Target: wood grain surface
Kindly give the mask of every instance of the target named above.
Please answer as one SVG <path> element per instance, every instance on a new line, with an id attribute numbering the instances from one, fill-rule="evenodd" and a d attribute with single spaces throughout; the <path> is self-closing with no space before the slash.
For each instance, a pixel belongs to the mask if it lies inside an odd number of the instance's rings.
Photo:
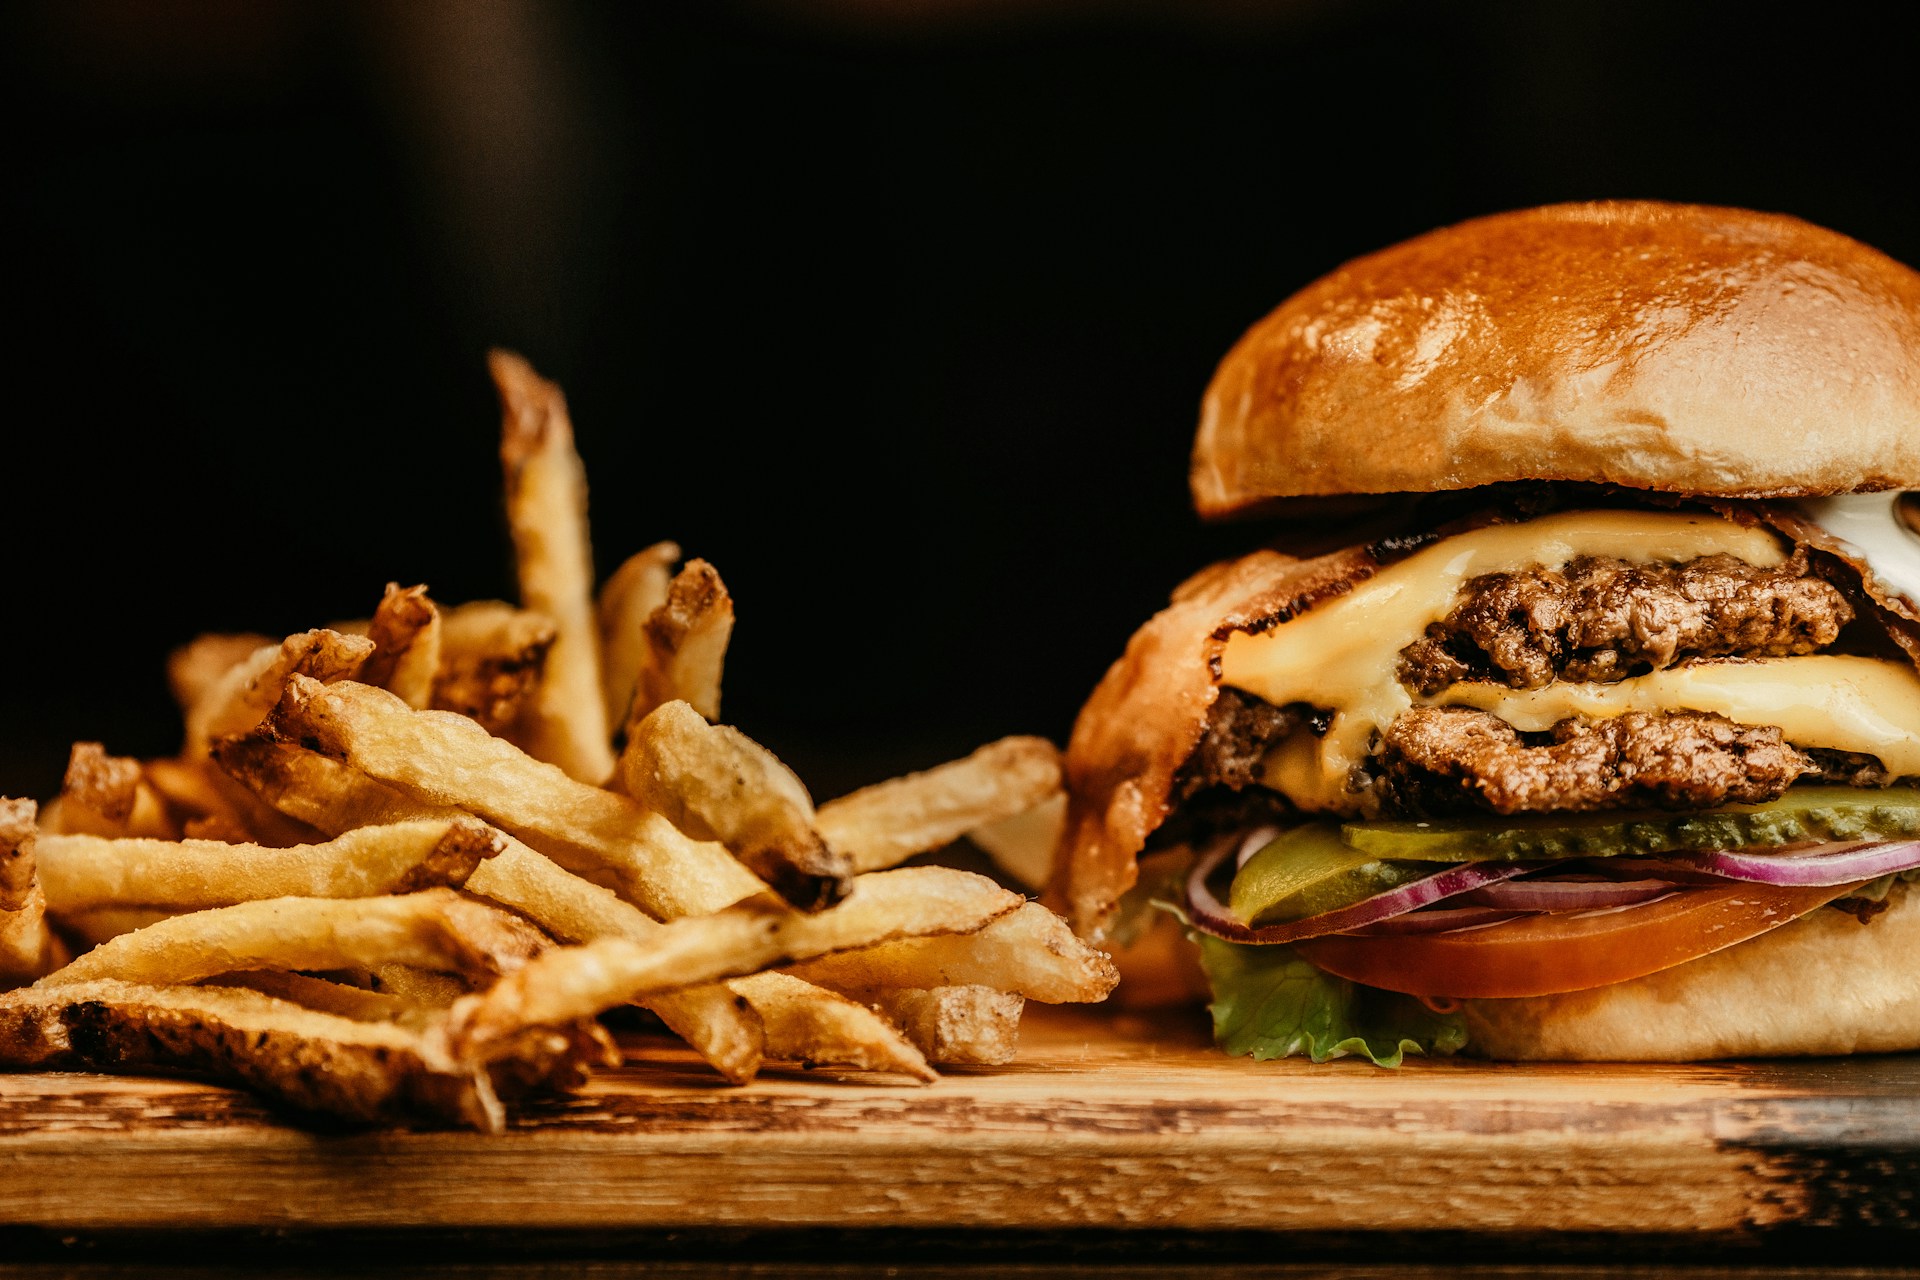
<path id="1" fill-rule="evenodd" d="M 1905 1057 L 1692 1066 L 1506 1066 L 1417 1059 L 1391 1073 L 1362 1064 L 1255 1063 L 1217 1055 L 1191 1018 L 1157 1024 L 1045 1010 L 1029 1021 L 1015 1066 L 959 1072 L 926 1089 L 819 1073 L 775 1073 L 744 1090 L 723 1086 L 684 1051 L 659 1041 L 636 1044 L 637 1061 L 574 1096 L 523 1108 L 508 1134 L 318 1132 L 289 1123 L 246 1095 L 192 1082 L 69 1075 L 0 1075 L 0 1226 L 86 1230 L 174 1228 L 1119 1228 L 1251 1230 L 1721 1233 L 1782 1227 L 1912 1229 L 1920 1190 L 1920 1059 Z"/>

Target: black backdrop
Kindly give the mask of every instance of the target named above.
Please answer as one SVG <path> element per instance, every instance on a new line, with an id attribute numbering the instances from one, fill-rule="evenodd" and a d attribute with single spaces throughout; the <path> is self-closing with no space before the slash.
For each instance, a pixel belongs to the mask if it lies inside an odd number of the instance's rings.
<path id="1" fill-rule="evenodd" d="M 1829 6 L 1785 10 L 1658 3 L 1449 5 L 1358 0 L 1133 4 L 862 0 L 561 6 L 437 1 L 406 5 L 48 2 L 7 9 L 0 35 L 8 105 L 5 412 L 0 790 L 47 795 L 76 736 L 147 754 L 171 749 L 178 729 L 160 677 L 165 650 L 204 628 L 285 631 L 367 611 L 387 579 L 425 580 L 448 601 L 510 592 L 483 348 L 515 345 L 567 386 L 592 487 L 600 567 L 668 535 L 719 564 L 740 605 L 726 713 L 788 756 L 825 794 L 1013 730 L 1065 735 L 1078 700 L 1174 581 L 1259 534 L 1198 527 L 1185 505 L 1185 458 L 1200 390 L 1231 339 L 1287 293 L 1351 255 L 1473 213 L 1569 198 L 1651 196 L 1787 209 L 1919 261 L 1909 44 Z"/>

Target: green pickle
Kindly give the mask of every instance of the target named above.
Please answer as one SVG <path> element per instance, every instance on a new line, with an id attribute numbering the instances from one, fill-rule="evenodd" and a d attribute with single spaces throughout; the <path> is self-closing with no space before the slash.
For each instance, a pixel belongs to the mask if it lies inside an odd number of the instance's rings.
<path id="1" fill-rule="evenodd" d="M 1328 822 L 1286 831 L 1252 856 L 1236 875 L 1229 892 L 1229 905 L 1235 916 L 1251 925 L 1287 923 L 1343 907 L 1433 873 L 1431 866 L 1403 866 L 1359 851 L 1342 841 L 1340 829 Z"/>
<path id="2" fill-rule="evenodd" d="M 1874 791 L 1842 787 L 1796 788 L 1776 801 L 1689 813 L 1608 812 L 1578 815 L 1527 815 L 1426 821 L 1352 822 L 1340 828 L 1346 846 L 1367 857 L 1423 862 L 1510 861 L 1749 848 L 1806 842 L 1901 838 L 1920 834 L 1920 787 L 1896 787 Z"/>

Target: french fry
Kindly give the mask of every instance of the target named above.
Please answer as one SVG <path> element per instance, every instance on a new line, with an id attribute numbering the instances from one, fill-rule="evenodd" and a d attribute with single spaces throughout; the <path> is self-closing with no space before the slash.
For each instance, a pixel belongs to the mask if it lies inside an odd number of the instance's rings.
<path id="1" fill-rule="evenodd" d="M 734 602 L 715 568 L 703 559 L 690 560 L 671 581 L 666 601 L 649 616 L 644 628 L 647 646 L 627 718 L 628 732 L 658 705 L 676 699 L 684 700 L 709 721 L 719 718 L 722 672 L 734 621 Z"/>
<path id="2" fill-rule="evenodd" d="M 645 628 L 648 619 L 667 599 L 674 566 L 681 558 L 681 551 L 676 543 L 660 541 L 626 560 L 602 586 L 596 609 L 600 628 L 603 695 L 608 726 L 624 724 L 650 648 Z"/>
<path id="3" fill-rule="evenodd" d="M 17 911 L 25 907 L 35 883 L 36 871 L 35 849 L 37 806 L 31 799 L 0 798 L 0 911 Z"/>
<path id="4" fill-rule="evenodd" d="M 1059 751 L 1051 743 L 1037 737 L 1009 737 L 984 746 L 961 760 L 870 786 L 819 807 L 814 825 L 832 847 L 851 856 L 856 871 L 865 872 L 893 866 L 917 854 L 940 848 L 973 830 L 1018 815 L 1060 791 L 1061 780 Z"/>
<path id="5" fill-rule="evenodd" d="M 979 985 L 1010 992 L 1044 1003 L 1095 1002 L 1106 998 L 1119 979 L 1110 957 L 1078 939 L 1064 920 L 1042 905 L 1028 902 L 976 932 L 960 937 L 915 937 L 842 952 L 791 966 L 790 973 L 839 992 Z"/>
<path id="6" fill-rule="evenodd" d="M 32 800 L 0 798 L 0 987 L 36 978 L 65 962 L 65 948 L 48 927 L 45 916 L 45 899 L 38 882 L 36 866 L 37 807 Z"/>
<path id="7" fill-rule="evenodd" d="M 208 980 L 206 985 L 245 988 L 319 1012 L 363 1022 L 383 1022 L 404 1023 L 417 1027 L 429 1025 L 433 1020 L 431 1008 L 395 995 L 292 972 L 261 970 L 221 975 Z"/>
<path id="8" fill-rule="evenodd" d="M 361 1123 L 430 1122 L 500 1132 L 506 1119 L 491 1073 L 450 1053 L 438 1023 L 421 1031 L 395 1023 L 356 1020 L 310 1009 L 252 990 L 226 987 L 152 986 L 116 981 L 93 981 L 50 988 L 29 988 L 0 995 L 0 1066 L 48 1070 L 140 1071 L 166 1067 L 245 1086 L 296 1108 Z M 598 1042 L 571 1027 L 523 1039 L 503 1054 L 496 1072 L 514 1085 L 547 1081 L 563 1088 L 577 1078 L 582 1058 L 596 1050 Z"/>
<path id="9" fill-rule="evenodd" d="M 371 974 L 378 990 L 417 1007 L 443 1010 L 449 1008 L 460 998 L 469 993 L 472 988 L 456 976 L 402 963 L 391 963 L 375 967 Z"/>
<path id="10" fill-rule="evenodd" d="M 505 477 L 507 511 L 523 604 L 552 618 L 557 632 L 531 711 L 529 750 L 583 782 L 598 785 L 612 773 L 614 763 L 600 674 L 598 631 L 592 596 L 594 578 L 588 530 L 586 480 L 562 392 L 517 355 L 496 349 L 488 357 L 502 406 L 501 460 Z"/>
<path id="11" fill-rule="evenodd" d="M 968 985 L 921 990 L 902 988 L 880 990 L 860 995 L 899 1026 L 930 1062 L 946 1065 L 999 1065 L 1012 1061 L 1017 1052 L 1019 1023 L 1025 1002 L 1023 996 L 986 986 Z"/>
<path id="12" fill-rule="evenodd" d="M 78 742 L 73 744 L 58 802 L 59 821 L 56 825 L 43 810 L 40 828 L 45 832 L 78 833 L 112 837 L 142 836 L 166 839 L 178 837 L 179 831 L 158 792 L 148 783 L 143 766 L 135 758 L 107 756 L 102 743 Z"/>
<path id="13" fill-rule="evenodd" d="M 218 763 L 284 812 L 327 829 L 459 815 L 462 811 L 412 799 L 336 760 L 257 734 L 216 744 Z M 467 890 L 517 910 L 563 941 L 584 942 L 608 935 L 644 939 L 660 926 L 655 921 L 609 890 L 574 875 L 512 837 L 502 834 L 504 848 L 467 879 Z M 672 993 L 649 1002 L 647 1006 L 727 1079 L 741 1084 L 756 1075 L 764 1052 L 764 1032 L 755 1010 L 724 984 Z M 825 1001 L 831 994 L 810 987 Z"/>
<path id="14" fill-rule="evenodd" d="M 130 906 L 110 906 L 88 910 L 55 915 L 53 921 L 60 933 L 91 948 L 124 934 L 144 928 L 179 913 L 156 907 Z"/>
<path id="15" fill-rule="evenodd" d="M 190 760 L 203 759 L 213 739 L 243 733 L 257 725 L 275 705 L 289 677 L 296 675 L 331 681 L 353 676 L 373 650 L 372 640 L 322 629 L 289 636 L 277 646 L 265 646 L 221 676 L 187 712 L 184 756 Z"/>
<path id="16" fill-rule="evenodd" d="M 884 1017 L 863 1004 L 827 992 L 781 973 L 765 973 L 735 980 L 733 986 L 750 1002 L 765 1027 L 767 1056 L 777 1059 L 795 1061 L 807 1066 L 828 1065 L 905 1075 L 927 1083 L 939 1078 L 915 1043 Z"/>
<path id="17" fill-rule="evenodd" d="M 183 715 L 190 711 L 222 677 L 262 648 L 277 643 L 272 637 L 257 633 L 206 633 L 172 652 L 167 660 L 167 678 L 172 695 Z"/>
<path id="18" fill-rule="evenodd" d="M 493 600 L 454 607 L 441 614 L 440 664 L 433 681 L 430 707 L 470 717 L 495 736 L 509 735 L 520 722 L 540 683 L 546 660 L 557 634 L 553 622 L 544 616 Z"/>
<path id="19" fill-rule="evenodd" d="M 489 736 L 471 720 L 438 712 L 415 712 L 387 692 L 350 682 L 333 686 L 294 676 L 269 726 L 273 732 L 338 758 L 381 781 L 431 803 L 459 806 L 484 816 L 576 873 L 611 875 L 624 896 L 653 915 L 669 917 L 714 910 L 763 891 L 765 886 L 718 845 L 689 839 L 664 818 L 626 797 L 577 782 L 557 767 L 531 758 L 508 742 Z"/>
<path id="20" fill-rule="evenodd" d="M 981 877 L 945 868 L 919 867 L 862 877 L 839 905 L 811 915 L 795 913 L 759 898 L 716 913 L 671 921 L 644 943 L 618 937 L 551 951 L 454 1007 L 450 1025 L 457 1043 L 483 1056 L 528 1027 L 568 1022 L 656 994 L 754 972 L 773 965 L 903 937 L 974 930 L 1018 907 L 1022 900 Z"/>
<path id="21" fill-rule="evenodd" d="M 1062 790 L 1022 813 L 967 831 L 967 838 L 986 852 L 997 867 L 1030 889 L 1039 890 L 1048 882 L 1054 855 L 1064 834 L 1067 811 L 1067 796 Z"/>
<path id="22" fill-rule="evenodd" d="M 277 848 L 199 840 L 110 839 L 84 835 L 42 835 L 38 848 L 40 878 L 51 911 L 58 915 L 130 903 L 186 911 L 269 898 L 354 898 L 464 884 L 482 861 L 504 848 L 503 837 L 478 820 L 465 818 L 360 827 L 323 844 Z"/>
<path id="23" fill-rule="evenodd" d="M 663 703 L 634 727 L 618 766 L 628 796 L 664 815 L 683 832 L 699 840 L 717 840 L 789 902 L 806 909 L 822 909 L 844 896 L 851 875 L 849 858 L 828 847 L 812 827 L 812 803 L 799 779 L 765 748 L 730 726 L 708 724 L 687 702 L 676 700 Z"/>
<path id="24" fill-rule="evenodd" d="M 172 812 L 183 817 L 182 834 L 191 838 L 220 839 L 243 843 L 251 841 L 280 847 L 311 842 L 315 830 L 271 808 L 206 760 L 155 759 L 144 763 L 145 776 Z"/>
<path id="25" fill-rule="evenodd" d="M 403 589 L 396 583 L 389 583 L 370 623 L 368 637 L 375 646 L 356 677 L 363 682 L 388 689 L 412 707 L 422 710 L 431 704 L 435 679 L 440 665 L 441 625 L 439 612 L 422 585 Z"/>
<path id="26" fill-rule="evenodd" d="M 374 967 L 395 963 L 486 978 L 521 965 L 546 946 L 543 934 L 516 917 L 441 888 L 400 896 L 353 899 L 280 898 L 250 902 L 173 917 L 105 943 L 41 980 L 42 987 L 66 986 L 103 979 L 152 984 L 191 983 L 221 974 L 252 969 L 313 970 Z"/>

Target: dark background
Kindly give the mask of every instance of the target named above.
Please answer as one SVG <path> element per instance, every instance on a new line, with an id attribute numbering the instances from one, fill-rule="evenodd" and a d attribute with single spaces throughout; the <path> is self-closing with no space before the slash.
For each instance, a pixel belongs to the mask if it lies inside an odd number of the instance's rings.
<path id="1" fill-rule="evenodd" d="M 76 736 L 138 754 L 170 751 L 178 729 L 161 677 L 164 652 L 203 629 L 291 630 L 368 612 L 386 580 L 427 581 L 443 601 L 511 594 L 484 348 L 514 345 L 567 387 L 591 479 L 600 569 L 662 536 L 717 562 L 739 602 L 726 714 L 791 759 L 823 795 L 1014 730 L 1064 736 L 1076 706 L 1135 626 L 1187 572 L 1260 536 L 1197 526 L 1186 505 L 1185 460 L 1199 397 L 1218 356 L 1252 320 L 1342 259 L 1454 219 L 1551 200 L 1642 195 L 1789 210 L 1920 261 L 1910 43 L 1832 6 L 1390 3 L 1385 0 L 1212 0 L 1206 3 L 862 0 L 576 6 L 438 1 L 401 5 L 55 0 L 7 8 L 0 30 L 7 110 L 5 423 L 0 791 L 48 795 Z"/>

